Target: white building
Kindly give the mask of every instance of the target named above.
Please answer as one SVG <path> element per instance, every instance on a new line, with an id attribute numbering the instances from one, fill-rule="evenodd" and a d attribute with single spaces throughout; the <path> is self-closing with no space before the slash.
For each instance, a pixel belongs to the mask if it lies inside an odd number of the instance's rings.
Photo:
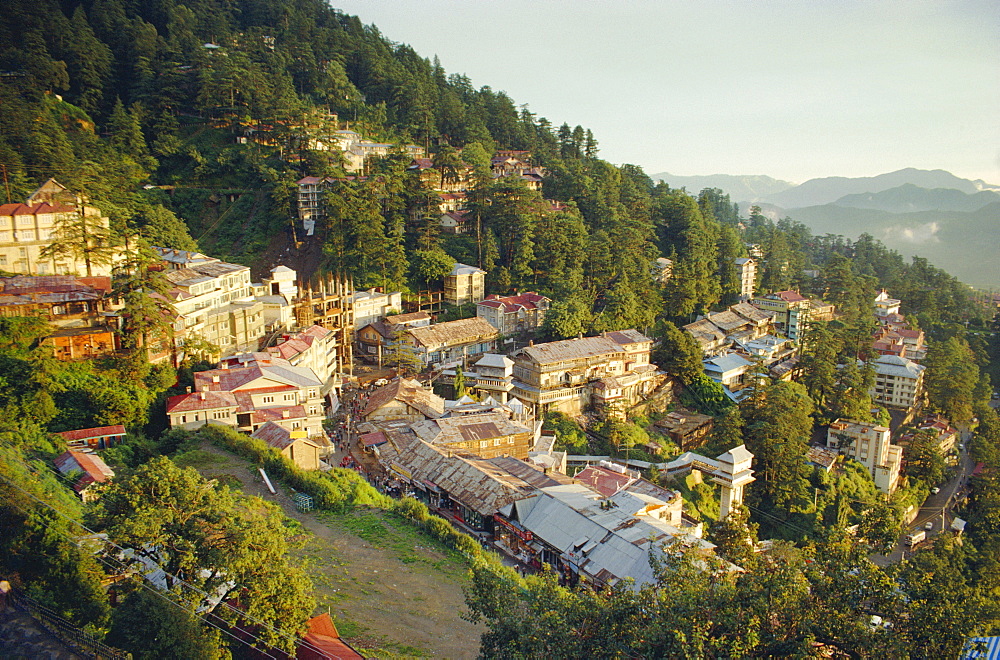
<path id="1" fill-rule="evenodd" d="M 756 261 L 751 258 L 737 258 L 734 262 L 740 282 L 740 301 L 747 301 L 753 298 L 756 279 Z"/>
<path id="2" fill-rule="evenodd" d="M 871 393 L 875 402 L 880 405 L 908 409 L 919 407 L 923 400 L 923 380 L 925 367 L 900 356 L 892 355 L 882 355 L 872 363 L 875 370 L 875 385 Z"/>
<path id="3" fill-rule="evenodd" d="M 891 494 L 897 488 L 902 457 L 902 447 L 890 443 L 890 428 L 869 424 L 864 424 L 851 420 L 838 419 L 829 426 L 827 437 L 827 447 L 837 449 L 843 454 L 860 462 L 871 474 L 877 487 L 883 492 Z"/>
<path id="4" fill-rule="evenodd" d="M 485 279 L 486 271 L 476 267 L 470 266 L 456 262 L 451 272 L 444 277 L 444 301 L 450 304 L 458 305 L 470 302 L 477 303 L 485 298 Z"/>
<path id="5" fill-rule="evenodd" d="M 359 329 L 369 324 L 382 319 L 394 312 L 402 311 L 402 292 L 385 293 L 375 287 L 366 291 L 359 291 L 351 294 L 354 305 L 354 328 Z"/>
<path id="6" fill-rule="evenodd" d="M 255 431 L 271 420 L 292 431 L 304 430 L 306 437 L 327 442 L 323 429 L 324 409 L 321 391 L 323 383 L 311 369 L 291 366 L 287 361 L 266 356 L 245 366 L 231 368 L 223 361 L 223 368 L 195 373 L 195 392 L 168 398 L 166 408 L 170 426 L 191 430 L 207 424 L 215 424 L 231 426 L 247 432 Z"/>
<path id="7" fill-rule="evenodd" d="M 513 370 L 514 362 L 509 358 L 503 355 L 488 353 L 475 363 L 474 388 L 485 396 L 493 396 L 502 403 L 506 404 L 513 388 Z"/>
<path id="8" fill-rule="evenodd" d="M 874 307 L 875 315 L 880 318 L 884 318 L 895 314 L 899 314 L 901 304 L 900 300 L 891 298 L 885 289 L 882 289 L 876 297 L 874 303 Z"/>

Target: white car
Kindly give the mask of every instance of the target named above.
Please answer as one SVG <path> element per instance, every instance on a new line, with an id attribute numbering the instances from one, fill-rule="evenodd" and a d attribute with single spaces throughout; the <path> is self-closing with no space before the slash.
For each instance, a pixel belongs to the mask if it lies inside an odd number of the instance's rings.
<path id="1" fill-rule="evenodd" d="M 935 487 L 930 491 L 935 495 L 941 492 L 939 487 Z"/>
<path id="2" fill-rule="evenodd" d="M 924 529 L 928 531 L 932 531 L 934 526 L 934 525 L 933 521 L 928 520 L 930 521 L 925 522 Z"/>

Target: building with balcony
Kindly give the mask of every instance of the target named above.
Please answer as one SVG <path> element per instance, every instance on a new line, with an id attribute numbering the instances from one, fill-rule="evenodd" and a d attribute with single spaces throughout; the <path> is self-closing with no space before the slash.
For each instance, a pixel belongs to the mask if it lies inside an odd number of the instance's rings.
<path id="1" fill-rule="evenodd" d="M 740 284 L 740 301 L 744 302 L 753 298 L 756 281 L 756 261 L 752 258 L 737 258 L 734 262 Z"/>
<path id="2" fill-rule="evenodd" d="M 285 360 L 259 355 L 256 360 L 239 367 L 229 367 L 229 363 L 223 361 L 222 368 L 195 373 L 194 392 L 171 397 L 167 400 L 166 411 L 171 428 L 196 429 L 209 423 L 230 426 L 251 434 L 269 422 L 274 422 L 290 431 L 303 431 L 307 439 L 324 446 L 328 443 L 322 425 L 324 417 L 323 382 L 310 368 L 293 366 Z"/>
<path id="3" fill-rule="evenodd" d="M 444 302 L 458 306 L 465 303 L 477 303 L 485 298 L 485 279 L 486 271 L 479 268 L 459 263 L 456 263 L 451 272 L 444 277 Z"/>
<path id="4" fill-rule="evenodd" d="M 861 423 L 852 420 L 838 419 L 829 426 L 827 437 L 827 447 L 838 450 L 844 455 L 861 463 L 871 474 L 877 487 L 883 492 L 890 494 L 897 488 L 902 460 L 902 447 L 890 443 L 890 428 L 881 426 Z"/>
<path id="5" fill-rule="evenodd" d="M 614 409 L 628 407 L 638 402 L 659 384 L 656 367 L 648 362 L 653 341 L 635 330 L 607 332 L 597 337 L 578 338 L 540 344 L 531 344 L 514 352 L 511 358 L 514 362 L 514 384 L 511 394 L 530 406 L 537 419 L 549 411 L 558 411 L 573 415 L 595 406 Z"/>
<path id="6" fill-rule="evenodd" d="M 881 355 L 872 364 L 875 371 L 875 384 L 871 392 L 874 402 L 879 405 L 910 410 L 918 408 L 923 405 L 924 397 L 923 382 L 925 367 L 903 357 L 895 355 Z"/>
<path id="7" fill-rule="evenodd" d="M 484 397 L 491 396 L 501 403 L 507 404 L 513 387 L 513 370 L 514 362 L 509 358 L 503 355 L 487 353 L 474 364 L 474 371 L 470 375 L 474 377 L 473 388 Z"/>
<path id="8" fill-rule="evenodd" d="M 501 296 L 494 294 L 477 303 L 477 316 L 482 318 L 498 329 L 502 338 L 524 332 L 532 332 L 541 327 L 545 313 L 549 308 L 551 300 L 546 297 L 534 292 L 526 292 L 510 296 Z"/>

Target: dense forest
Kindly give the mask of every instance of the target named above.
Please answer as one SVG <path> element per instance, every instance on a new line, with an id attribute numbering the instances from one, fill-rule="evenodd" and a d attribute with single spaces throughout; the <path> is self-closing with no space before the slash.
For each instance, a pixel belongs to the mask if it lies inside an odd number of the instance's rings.
<path id="1" fill-rule="evenodd" d="M 293 245 L 299 236 L 296 181 L 305 176 L 332 177 L 315 240 L 323 268 L 351 276 L 357 285 L 413 292 L 434 285 L 456 260 L 483 267 L 491 294 L 533 289 L 554 300 L 542 332 L 549 340 L 635 326 L 660 341 L 656 362 L 684 384 L 693 404 L 719 419 L 711 441 L 723 449 L 745 441 L 757 456 L 760 481 L 749 496 L 756 524 L 742 518 L 712 533 L 724 556 L 748 569 L 721 577 L 682 552 L 660 568 L 660 583 L 635 593 L 569 593 L 547 575 L 525 580 L 485 559 L 474 565 L 473 612 L 490 620 L 482 654 L 497 657 L 546 654 L 552 657 L 664 655 L 805 655 L 822 652 L 817 643 L 850 655 L 953 655 L 965 635 L 995 628 L 1000 552 L 1000 422 L 987 403 L 992 389 L 987 373 L 996 357 L 989 311 L 964 284 L 922 259 L 907 260 L 866 234 L 853 241 L 832 235 L 816 236 L 790 217 L 774 222 L 755 209 L 739 209 L 724 190 L 688 191 L 653 182 L 638 166 L 604 161 L 592 131 L 538 116 L 503 93 L 474 83 L 317 0 L 92 0 L 8 0 L 0 17 L 0 154 L 6 201 L 18 202 L 52 176 L 110 216 L 116 239 L 201 251 L 260 269 L 275 265 L 273 245 Z M 32 320 L 5 320 L 0 326 L 0 492 L 3 496 L 0 566 L 37 580 L 41 597 L 71 620 L 127 645 L 127 618 L 159 604 L 138 588 L 113 619 L 98 582 L 107 570 L 71 541 L 86 524 L 127 536 L 130 518 L 143 519 L 150 539 L 161 533 L 149 516 L 163 501 L 136 503 L 135 479 L 125 479 L 99 509 L 85 510 L 37 459 L 50 459 L 61 447 L 53 431 L 123 422 L 133 436 L 108 459 L 126 469 L 176 483 L 178 499 L 197 498 L 203 483 L 156 457 L 177 452 L 190 438 L 162 433 L 162 399 L 191 380 L 133 357 L 66 366 L 37 344 L 47 329 Z M 872 330 L 871 300 L 881 287 L 903 301 L 907 318 L 933 341 L 927 363 L 933 407 L 957 421 L 980 422 L 972 451 L 987 468 L 977 479 L 967 513 L 973 531 L 960 543 L 943 544 L 894 570 L 871 567 L 864 551 L 895 538 L 901 509 L 920 498 L 941 478 L 940 456 L 911 462 L 908 486 L 895 501 L 883 502 L 863 470 L 826 482 L 801 463 L 814 424 L 846 416 L 873 422 L 864 341 Z M 738 301 L 739 282 L 732 262 L 760 249 L 759 291 L 795 289 L 835 304 L 842 315 L 803 338 L 801 382 L 762 385 L 734 407 L 707 378 L 682 324 Z M 440 233 L 438 204 L 400 148 L 370 164 L 363 177 L 349 177 L 337 155 L 309 148 L 314 136 L 346 125 L 373 140 L 424 147 L 443 181 L 471 167 L 468 209 L 476 230 L 459 236 Z M 230 570 L 253 580 L 286 581 L 306 593 L 300 574 L 280 562 L 269 575 L 256 575 L 253 563 L 283 555 L 288 536 L 269 507 L 224 492 L 197 503 L 206 520 L 265 526 L 275 537 L 257 555 L 233 556 Z M 498 149 L 526 151 L 546 173 L 541 192 L 489 173 L 490 158 Z M 757 526 L 793 542 L 757 559 L 746 554 Z M 261 617 L 303 619 L 307 600 L 283 603 Z M 650 269 L 657 256 L 673 260 L 672 277 L 660 284 Z M 869 626 L 871 613 L 898 621 L 895 630 Z M 346 503 L 368 503 L 353 482 Z M 860 535 L 847 539 L 842 530 L 860 521 Z M 192 634 L 190 654 L 208 654 Z M 603 429 L 608 435 L 632 432 L 623 426 Z M 189 615 L 175 629 L 200 625 Z"/>

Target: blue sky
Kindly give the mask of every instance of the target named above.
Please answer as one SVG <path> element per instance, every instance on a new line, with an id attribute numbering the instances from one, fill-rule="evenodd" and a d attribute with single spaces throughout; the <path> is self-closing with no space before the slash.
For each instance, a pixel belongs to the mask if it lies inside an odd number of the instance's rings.
<path id="1" fill-rule="evenodd" d="M 386 38 L 411 45 L 424 57 L 438 56 L 448 73 L 465 73 L 475 85 L 504 90 L 518 103 L 553 122 L 591 127 L 600 144 L 601 156 L 614 163 L 638 163 L 650 174 L 666 171 L 676 175 L 763 174 L 795 182 L 821 176 L 870 176 L 907 167 L 938 169 L 1000 185 L 1000 1 L 990 0 L 862 2 L 847 0 L 746 1 L 678 0 L 504 0 L 332 0 L 332 5 L 377 26 Z"/>

